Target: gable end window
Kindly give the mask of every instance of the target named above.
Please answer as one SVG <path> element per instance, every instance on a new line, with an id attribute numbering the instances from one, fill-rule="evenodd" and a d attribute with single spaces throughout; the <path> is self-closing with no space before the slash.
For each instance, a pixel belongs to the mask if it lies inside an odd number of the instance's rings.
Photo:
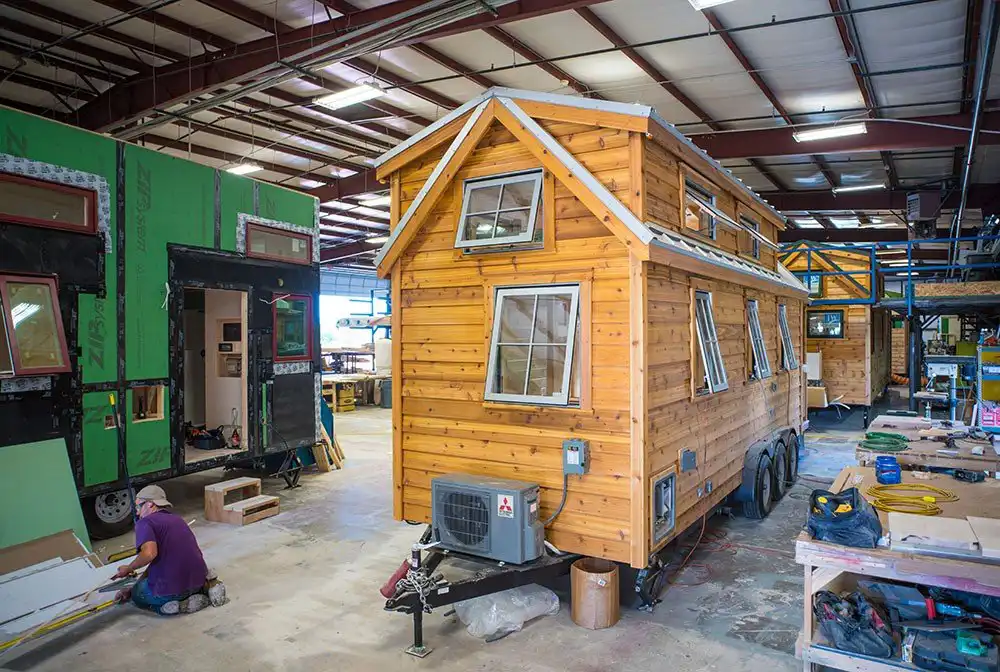
<path id="1" fill-rule="evenodd" d="M 57 287 L 54 278 L 0 275 L 0 376 L 41 375 L 70 372 L 70 364 L 59 307 Z"/>
<path id="2" fill-rule="evenodd" d="M 578 329 L 580 288 L 578 284 L 566 284 L 500 288 L 496 290 L 493 325 L 485 395 L 485 400 L 546 405 L 569 406 L 573 395 L 571 374 L 575 366 L 574 358 Z"/>
<path id="3" fill-rule="evenodd" d="M 728 382 L 714 320 L 711 293 L 698 290 L 695 294 L 695 318 L 699 349 L 704 380 L 703 384 L 696 383 L 698 393 L 714 393 L 728 389 Z"/>
<path id="4" fill-rule="evenodd" d="M 716 218 L 710 210 L 716 206 L 716 198 L 714 194 L 691 179 L 687 177 L 684 181 L 685 192 L 684 201 L 684 218 L 686 227 L 698 233 L 714 240 L 716 236 Z"/>
<path id="5" fill-rule="evenodd" d="M 783 364 L 784 368 L 788 370 L 796 370 L 799 366 L 792 339 L 787 317 L 787 308 L 785 304 L 779 304 L 778 308 L 779 312 L 779 326 L 781 335 Z"/>
<path id="6" fill-rule="evenodd" d="M 464 182 L 461 214 L 455 244 L 456 248 L 536 242 L 537 221 L 540 215 L 540 205 L 543 177 L 542 170 L 537 170 L 482 179 L 471 179 Z"/>
<path id="7" fill-rule="evenodd" d="M 247 226 L 246 235 L 246 253 L 248 257 L 252 257 L 284 262 L 308 265 L 312 264 L 312 238 L 305 234 L 283 230 L 250 222 Z"/>
<path id="8" fill-rule="evenodd" d="M 97 232 L 97 195 L 95 191 L 0 172 L 0 221 L 93 234 Z"/>
<path id="9" fill-rule="evenodd" d="M 758 304 L 757 300 L 747 300 L 747 321 L 751 344 L 753 377 L 760 380 L 770 377 L 772 373 L 767 354 L 766 345 L 760 323 Z"/>

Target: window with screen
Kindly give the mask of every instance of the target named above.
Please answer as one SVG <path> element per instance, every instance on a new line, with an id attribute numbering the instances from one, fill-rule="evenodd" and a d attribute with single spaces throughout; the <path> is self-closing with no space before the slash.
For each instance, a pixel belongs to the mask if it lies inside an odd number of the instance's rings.
<path id="1" fill-rule="evenodd" d="M 541 227 L 536 226 L 541 215 L 542 170 L 483 179 L 467 180 L 463 185 L 463 195 L 462 208 L 455 246 L 459 248 L 541 242 Z"/>
<path id="2" fill-rule="evenodd" d="M 69 372 L 70 365 L 59 307 L 57 288 L 54 279 L 25 276 L 0 276 L 0 309 L 3 313 L 0 322 L 0 376 L 39 375 Z"/>
<path id="3" fill-rule="evenodd" d="M 784 368 L 788 370 L 796 370 L 799 366 L 787 318 L 787 308 L 785 304 L 779 304 L 778 308 L 779 324 L 782 346 L 782 356 Z"/>
<path id="4" fill-rule="evenodd" d="M 97 233 L 96 192 L 89 190 L 0 172 L 0 221 L 50 228 L 54 228 L 86 233 Z"/>
<path id="5" fill-rule="evenodd" d="M 305 295 L 278 296 L 274 303 L 274 361 L 310 361 L 313 355 L 312 338 L 313 313 L 312 306 L 312 297 Z"/>
<path id="6" fill-rule="evenodd" d="M 258 224 L 248 223 L 247 228 L 247 256 L 307 265 L 312 263 L 312 238 L 304 234 L 263 226 Z"/>
<path id="7" fill-rule="evenodd" d="M 697 291 L 695 295 L 695 314 L 696 332 L 703 380 L 695 380 L 696 393 L 702 394 L 718 392 L 728 389 L 728 382 L 714 320 L 711 292 Z"/>
<path id="8" fill-rule="evenodd" d="M 807 338 L 844 338 L 845 334 L 844 314 L 844 310 L 829 310 L 827 311 L 809 311 L 807 314 Z"/>
<path id="9" fill-rule="evenodd" d="M 577 342 L 579 318 L 579 284 L 500 288 L 496 290 L 493 326 L 485 398 L 491 401 L 499 401 L 568 406 L 579 393 L 579 375 L 572 375 L 578 359 Z"/>
<path id="10" fill-rule="evenodd" d="M 684 215 L 686 228 L 712 239 L 716 238 L 716 219 L 709 209 L 716 205 L 716 197 L 712 192 L 690 178 L 686 178 L 684 182 L 685 189 L 684 202 L 685 211 Z"/>
<path id="11" fill-rule="evenodd" d="M 751 345 L 752 362 L 751 367 L 753 377 L 757 379 L 764 379 L 771 376 L 771 370 L 766 348 L 766 344 L 760 322 L 758 300 L 747 300 L 747 322 Z"/>

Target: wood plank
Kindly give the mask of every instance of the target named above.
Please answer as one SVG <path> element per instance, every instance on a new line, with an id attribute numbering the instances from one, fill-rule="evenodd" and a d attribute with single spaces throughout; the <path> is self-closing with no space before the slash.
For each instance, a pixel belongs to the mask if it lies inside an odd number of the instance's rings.
<path id="1" fill-rule="evenodd" d="M 520 99 L 516 99 L 517 105 L 529 115 L 534 118 L 604 127 L 646 133 L 651 125 L 647 117 L 608 112 L 597 110 L 589 110 L 554 104 Z"/>
<path id="2" fill-rule="evenodd" d="M 647 265 L 639 257 L 631 256 L 629 289 L 630 301 L 629 337 L 630 347 L 629 373 L 630 391 L 630 419 L 631 425 L 629 489 L 632 509 L 631 522 L 632 535 L 631 562 L 632 567 L 644 567 L 648 561 L 649 543 L 647 533 L 649 513 L 646 461 L 648 425 L 647 388 L 647 285 Z"/>
<path id="3" fill-rule="evenodd" d="M 403 332 L 401 321 L 401 311 L 392 309 L 390 318 L 391 340 L 391 369 L 393 373 L 391 410 L 392 422 L 393 495 L 393 515 L 396 520 L 403 520 L 404 512 L 402 495 L 403 461 L 403 417 L 402 388 L 405 378 L 402 361 L 403 344 L 402 340 Z M 396 264 L 392 270 L 390 289 L 392 306 L 403 306 L 401 299 L 402 295 L 401 285 L 402 265 Z"/>
<path id="4" fill-rule="evenodd" d="M 401 152 L 394 157 L 379 166 L 376 172 L 377 178 L 382 181 L 408 164 L 447 142 L 451 141 L 459 132 L 472 111 L 459 117 L 430 134 L 419 142 Z"/>

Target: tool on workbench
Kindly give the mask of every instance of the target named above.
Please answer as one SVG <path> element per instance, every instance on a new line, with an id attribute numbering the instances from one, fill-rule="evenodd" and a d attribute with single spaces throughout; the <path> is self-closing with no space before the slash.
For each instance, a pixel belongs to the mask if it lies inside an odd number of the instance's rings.
<path id="1" fill-rule="evenodd" d="M 986 476 L 985 472 L 959 468 L 938 467 L 928 466 L 927 468 L 929 472 L 950 475 L 961 482 L 976 483 L 985 481 Z"/>
<path id="2" fill-rule="evenodd" d="M 861 548 L 874 548 L 882 533 L 881 524 L 878 517 L 856 487 L 839 493 L 834 493 L 823 490 L 815 490 L 811 493 L 807 528 L 812 538 L 823 541 Z"/>
<path id="3" fill-rule="evenodd" d="M 923 630 L 916 630 L 912 640 L 912 664 L 922 669 L 944 672 L 997 672 L 999 660 L 997 647 L 991 636 L 985 633 L 962 630 L 955 632 L 934 632 Z"/>

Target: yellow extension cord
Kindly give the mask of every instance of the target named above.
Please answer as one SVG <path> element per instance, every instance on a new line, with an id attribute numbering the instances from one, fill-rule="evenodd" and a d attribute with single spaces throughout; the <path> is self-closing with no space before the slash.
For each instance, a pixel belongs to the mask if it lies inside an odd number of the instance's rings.
<path id="1" fill-rule="evenodd" d="M 875 485 L 871 486 L 866 493 L 871 503 L 876 509 L 887 512 L 897 512 L 931 516 L 941 514 L 942 510 L 937 502 L 954 502 L 960 498 L 952 491 L 926 484 L 912 483 L 899 483 L 901 484 Z M 918 492 L 923 494 L 901 494 L 907 492 L 911 493 Z"/>

